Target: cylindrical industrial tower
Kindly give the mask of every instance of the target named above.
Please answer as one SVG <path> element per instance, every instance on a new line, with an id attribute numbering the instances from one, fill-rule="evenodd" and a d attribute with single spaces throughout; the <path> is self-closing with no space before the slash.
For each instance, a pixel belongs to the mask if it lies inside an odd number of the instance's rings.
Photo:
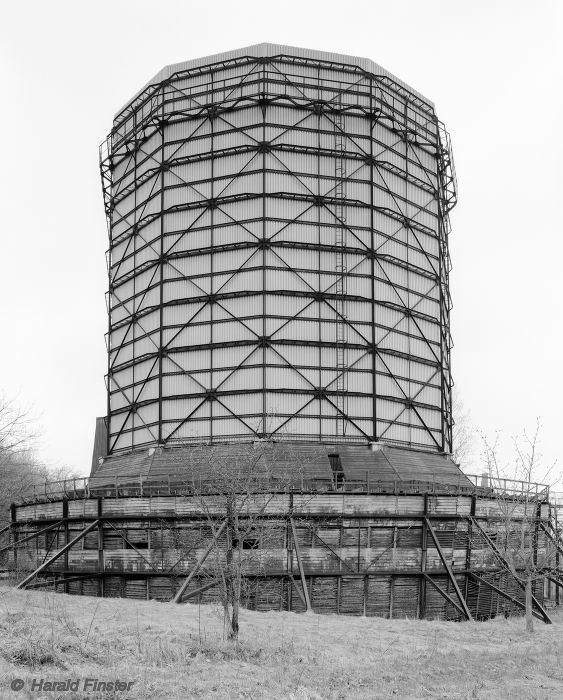
<path id="1" fill-rule="evenodd" d="M 49 585 L 69 593 L 206 602 L 230 599 L 220 562 L 240 561 L 242 604 L 253 609 L 448 619 L 482 619 L 523 609 L 523 584 L 494 544 L 506 540 L 501 519 L 508 503 L 527 545 L 526 562 L 543 556 L 551 516 L 545 488 L 476 480 L 463 474 L 451 457 L 448 212 L 455 202 L 455 181 L 448 139 L 431 103 L 369 60 L 265 44 L 166 68 L 120 111 L 100 159 L 109 228 L 108 420 L 98 419 L 92 473 L 82 484 L 73 479 L 35 489 L 12 512 L 11 566 L 29 573 L 19 585 Z M 542 605 L 543 581 L 535 581 L 535 613 L 550 621 Z M 105 450 L 99 445 L 108 422 L 109 438 Z"/>
<path id="2" fill-rule="evenodd" d="M 447 453 L 451 451 L 448 212 L 455 203 L 455 180 L 448 138 L 431 102 L 369 60 L 269 44 L 260 45 L 166 67 L 118 113 L 100 159 L 110 238 L 109 277 L 108 455 L 144 446 L 198 442 L 249 441 L 269 435 L 276 440 L 365 444 L 378 441 Z"/>

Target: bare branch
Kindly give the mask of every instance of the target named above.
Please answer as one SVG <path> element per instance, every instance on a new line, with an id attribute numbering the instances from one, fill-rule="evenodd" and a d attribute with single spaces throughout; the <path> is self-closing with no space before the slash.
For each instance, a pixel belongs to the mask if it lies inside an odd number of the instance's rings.
<path id="1" fill-rule="evenodd" d="M 491 487 L 494 491 L 498 512 L 494 545 L 495 556 L 525 592 L 526 626 L 529 631 L 533 631 L 533 606 L 539 607 L 533 591 L 536 582 L 543 583 L 547 575 L 559 576 L 557 542 L 550 538 L 545 527 L 549 522 L 549 515 L 544 512 L 546 506 L 549 510 L 548 499 L 550 483 L 546 480 L 554 466 L 544 467 L 539 449 L 541 430 L 541 421 L 537 419 L 534 432 L 523 431 L 523 435 L 512 437 L 513 456 L 505 468 L 501 468 L 499 454 L 501 449 L 500 434 L 496 433 L 494 442 L 490 442 L 486 436 L 481 434 L 483 446 L 482 461 L 487 470 Z M 506 488 L 507 474 L 520 480 L 520 491 L 516 494 L 513 489 Z"/>
<path id="2" fill-rule="evenodd" d="M 454 386 L 452 393 L 452 410 L 453 418 L 452 441 L 452 459 L 464 469 L 470 468 L 475 460 L 476 438 L 477 432 L 472 422 L 470 411 L 465 406 L 457 386 Z"/>

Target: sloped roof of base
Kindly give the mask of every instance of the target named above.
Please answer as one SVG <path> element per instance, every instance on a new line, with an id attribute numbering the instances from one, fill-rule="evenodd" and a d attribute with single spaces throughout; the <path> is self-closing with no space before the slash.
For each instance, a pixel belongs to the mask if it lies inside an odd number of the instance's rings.
<path id="1" fill-rule="evenodd" d="M 106 457 L 90 477 L 90 487 L 99 487 L 142 477 L 146 482 L 178 478 L 183 480 L 215 478 L 220 474 L 239 474 L 251 472 L 256 475 L 281 478 L 302 477 L 306 479 L 329 480 L 333 479 L 333 468 L 329 456 L 338 455 L 337 461 L 344 479 L 353 481 L 388 482 L 422 481 L 451 486 L 472 486 L 470 482 L 450 456 L 384 445 L 371 446 L 289 442 L 261 442 L 176 447 L 159 447 L 134 451 Z"/>

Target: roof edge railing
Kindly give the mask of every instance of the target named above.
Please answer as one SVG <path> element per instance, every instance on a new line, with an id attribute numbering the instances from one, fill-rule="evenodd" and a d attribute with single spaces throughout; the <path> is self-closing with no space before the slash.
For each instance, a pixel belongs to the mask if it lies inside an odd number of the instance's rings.
<path id="1" fill-rule="evenodd" d="M 413 494 L 476 495 L 484 497 L 509 497 L 516 500 L 551 502 L 559 506 L 563 506 L 563 494 L 550 494 L 549 485 L 512 479 L 494 478 L 482 475 L 461 475 L 456 483 L 444 483 L 437 481 L 436 476 L 431 480 L 377 480 L 367 472 L 363 478 L 346 478 L 336 481 L 329 477 L 304 477 L 300 474 L 279 477 L 258 475 L 251 477 L 243 474 L 239 477 L 241 490 L 252 490 L 256 492 L 290 492 L 324 493 L 331 492 L 381 494 Z M 158 479 L 141 475 L 116 477 L 110 481 L 95 476 L 69 479 L 31 485 L 20 497 L 20 505 L 43 502 L 86 499 L 94 497 L 116 498 L 205 494 L 217 494 L 225 491 L 224 480 L 217 478 L 198 479 L 184 474 L 172 474 Z"/>

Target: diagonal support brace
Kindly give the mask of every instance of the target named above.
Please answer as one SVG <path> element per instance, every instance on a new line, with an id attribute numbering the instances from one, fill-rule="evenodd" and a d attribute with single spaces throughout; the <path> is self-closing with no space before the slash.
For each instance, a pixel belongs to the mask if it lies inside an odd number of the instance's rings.
<path id="1" fill-rule="evenodd" d="M 447 561 L 437 537 L 428 517 L 424 517 L 424 521 L 428 530 L 430 533 L 442 562 L 447 572 L 449 578 L 452 584 L 463 609 L 464 614 L 469 621 L 473 620 L 471 613 L 456 581 L 451 568 Z"/>
<path id="2" fill-rule="evenodd" d="M 450 595 L 439 586 L 437 582 L 432 579 L 430 575 L 424 573 L 423 575 L 424 579 L 430 583 L 448 602 L 464 616 L 466 616 L 465 610 L 457 603 L 453 599 Z"/>
<path id="3" fill-rule="evenodd" d="M 492 550 L 503 565 L 512 575 L 519 586 L 523 589 L 525 589 L 525 585 L 515 574 L 509 564 L 495 544 L 474 517 L 470 516 L 468 517 L 473 524 L 480 532 Z M 536 597 L 532 593 L 532 604 L 535 605 L 542 615 L 543 621 L 547 624 L 552 624 L 552 621 L 547 612 L 539 602 Z"/>
<path id="4" fill-rule="evenodd" d="M 0 553 L 1 553 L 9 549 L 13 549 L 30 540 L 58 527 L 65 522 L 61 520 L 32 534 L 20 539 L 13 543 L 0 548 Z"/>
<path id="5" fill-rule="evenodd" d="M 99 525 L 100 520 L 95 520 L 89 525 L 71 541 L 61 548 L 58 552 L 45 562 L 39 566 L 36 570 L 16 586 L 16 589 L 22 589 L 36 576 L 49 566 L 85 536 L 89 532 Z"/>
<path id="6" fill-rule="evenodd" d="M 525 604 L 515 598 L 504 591 L 503 591 L 498 587 L 479 576 L 471 572 L 470 575 L 473 579 L 477 581 L 479 585 L 483 584 L 491 589 L 501 596 L 511 601 L 513 604 L 522 609 L 525 610 Z M 534 610 L 532 610 L 533 615 L 539 619 L 544 620 L 541 614 Z"/>
<path id="7" fill-rule="evenodd" d="M 221 534 L 227 525 L 227 520 L 224 521 L 216 532 L 207 548 L 199 558 L 196 564 L 178 591 L 172 601 L 177 604 L 181 602 L 183 595 L 192 579 L 201 567 L 212 550 L 215 545 L 217 539 Z"/>
<path id="8" fill-rule="evenodd" d="M 305 598 L 306 611 L 309 612 L 311 611 L 311 606 L 308 589 L 306 583 L 302 559 L 299 545 L 294 521 L 292 516 L 290 518 L 290 522 L 292 530 L 293 541 L 298 563 L 304 598 Z"/>
<path id="9" fill-rule="evenodd" d="M 338 554 L 333 548 L 320 537 L 311 524 L 307 523 L 307 527 L 312 531 L 313 537 L 317 539 L 319 543 L 331 552 L 338 560 L 341 563 L 349 569 L 351 573 L 355 574 L 359 573 L 352 567 L 343 559 Z"/>

